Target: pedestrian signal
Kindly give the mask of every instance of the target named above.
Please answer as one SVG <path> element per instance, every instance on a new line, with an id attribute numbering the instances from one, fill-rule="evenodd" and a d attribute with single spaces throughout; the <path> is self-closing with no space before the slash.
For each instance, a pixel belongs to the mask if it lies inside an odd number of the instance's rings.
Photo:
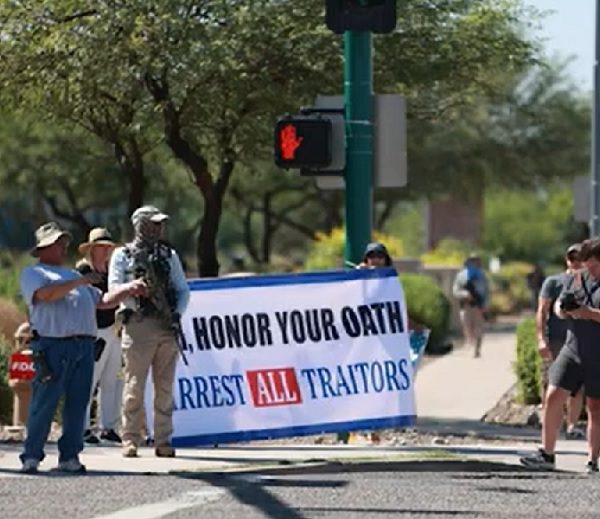
<path id="1" fill-rule="evenodd" d="M 312 168 L 317 169 L 329 166 L 332 159 L 332 125 L 330 120 L 316 116 L 307 116 L 297 115 L 284 117 L 277 120 L 275 128 L 275 139 L 274 152 L 276 165 L 283 168 Z"/>

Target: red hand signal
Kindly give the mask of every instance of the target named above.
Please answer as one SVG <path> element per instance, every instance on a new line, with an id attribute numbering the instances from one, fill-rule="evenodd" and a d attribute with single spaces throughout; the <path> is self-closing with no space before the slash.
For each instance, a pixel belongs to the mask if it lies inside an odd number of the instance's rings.
<path id="1" fill-rule="evenodd" d="M 280 129 L 280 147 L 281 155 L 284 160 L 294 160 L 296 151 L 303 141 L 303 137 L 298 137 L 297 134 L 296 127 L 292 124 L 287 124 Z"/>

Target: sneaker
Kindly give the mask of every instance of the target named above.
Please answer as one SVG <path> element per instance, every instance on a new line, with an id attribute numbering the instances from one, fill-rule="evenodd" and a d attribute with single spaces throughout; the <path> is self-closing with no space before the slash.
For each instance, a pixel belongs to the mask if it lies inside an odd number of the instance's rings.
<path id="1" fill-rule="evenodd" d="M 85 474 L 87 471 L 85 466 L 76 458 L 71 459 L 66 461 L 61 461 L 56 468 L 55 471 L 60 472 L 74 474 Z"/>
<path id="2" fill-rule="evenodd" d="M 158 457 L 168 457 L 170 458 L 175 457 L 175 449 L 171 446 L 167 444 L 163 444 L 165 445 L 160 445 L 155 448 L 155 455 Z"/>
<path id="3" fill-rule="evenodd" d="M 25 459 L 21 468 L 20 472 L 24 474 L 38 474 L 39 460 L 35 459 Z"/>
<path id="4" fill-rule="evenodd" d="M 84 442 L 89 445 L 97 445 L 100 443 L 100 439 L 89 429 L 86 429 L 84 433 Z"/>
<path id="5" fill-rule="evenodd" d="M 121 437 L 113 430 L 115 429 L 111 429 L 107 431 L 103 431 L 100 435 L 100 440 L 105 441 L 121 444 L 122 442 Z"/>
<path id="6" fill-rule="evenodd" d="M 128 458 L 134 458 L 138 456 L 137 452 L 137 448 L 135 444 L 131 441 L 127 441 L 123 443 L 122 452 L 122 456 Z"/>
<path id="7" fill-rule="evenodd" d="M 588 461 L 586 465 L 586 473 L 588 474 L 592 474 L 600 472 L 597 461 Z"/>
<path id="8" fill-rule="evenodd" d="M 585 439 L 586 436 L 584 431 L 581 429 L 577 427 L 572 427 L 567 430 L 565 434 L 566 439 L 572 440 L 576 440 Z"/>
<path id="9" fill-rule="evenodd" d="M 551 471 L 555 469 L 555 454 L 547 454 L 541 447 L 537 452 L 531 455 L 522 457 L 520 459 L 521 464 L 528 468 L 544 471 L 544 470 Z"/>

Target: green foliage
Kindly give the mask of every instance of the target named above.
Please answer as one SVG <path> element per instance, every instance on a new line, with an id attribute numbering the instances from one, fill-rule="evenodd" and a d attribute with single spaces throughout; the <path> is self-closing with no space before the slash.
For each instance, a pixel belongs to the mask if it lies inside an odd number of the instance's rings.
<path id="1" fill-rule="evenodd" d="M 20 274 L 23 267 L 33 262 L 33 258 L 26 255 L 19 254 L 8 251 L 0 251 L 0 299 L 7 299 L 15 303 L 23 309 L 25 304 L 20 296 Z"/>
<path id="2" fill-rule="evenodd" d="M 573 208 L 572 191 L 567 188 L 538 192 L 494 190 L 487 195 L 485 201 L 485 216 L 483 238 L 484 248 L 498 255 L 504 259 L 516 259 L 533 262 L 539 261 L 541 258 L 556 259 L 562 258 L 566 246 L 570 241 L 565 234 L 572 220 Z"/>
<path id="3" fill-rule="evenodd" d="M 512 262 L 502 265 L 498 272 L 489 274 L 491 294 L 490 311 L 493 314 L 514 314 L 531 307 L 531 292 L 527 285 L 526 275 L 533 270 L 533 265 L 523 262 Z"/>
<path id="4" fill-rule="evenodd" d="M 442 344 L 448 332 L 450 315 L 450 302 L 434 279 L 424 274 L 401 273 L 399 276 L 404 290 L 408 312 L 411 318 L 431 329 L 431 334 L 427 348 L 434 348 Z"/>
<path id="5" fill-rule="evenodd" d="M 517 357 L 515 368 L 517 377 L 518 397 L 519 401 L 524 404 L 539 404 L 542 386 L 541 379 L 541 371 L 542 363 L 537 346 L 535 322 L 534 318 L 527 318 L 520 322 L 517 328 Z"/>
<path id="6" fill-rule="evenodd" d="M 8 381 L 8 368 L 9 358 L 11 354 L 11 345 L 3 338 L 5 337 L 0 336 L 0 385 L 7 385 Z"/>
<path id="7" fill-rule="evenodd" d="M 333 94 L 342 90 L 342 39 L 329 32 L 323 23 L 323 0 L 265 0 L 255 1 L 205 0 L 199 5 L 182 0 L 116 2 L 99 0 L 90 7 L 82 1 L 40 0 L 33 3 L 0 2 L 0 93 L 7 106 L 16 106 L 45 118 L 76 123 L 108 144 L 128 178 L 129 210 L 144 186 L 143 162 L 161 139 L 192 175 L 194 185 L 201 191 L 204 204 L 192 205 L 201 213 L 199 254 L 212 254 L 221 212 L 220 203 L 235 166 L 256 164 L 269 159 L 274 116 L 310 103 L 318 93 Z M 401 92 L 407 95 L 414 120 L 435 120 L 450 107 L 470 105 L 474 96 L 501 91 L 498 76 L 519 74 L 535 59 L 536 45 L 522 35 L 531 16 L 520 9 L 519 1 L 466 0 L 455 2 L 436 0 L 429 2 L 399 2 L 398 31 L 375 40 L 375 81 L 380 92 Z M 297 195 L 282 198 L 271 208 L 261 202 L 264 195 L 272 196 L 273 186 L 262 183 L 241 212 L 235 204 L 229 208 L 243 226 L 256 208 L 280 224 L 310 232 L 322 221 L 295 210 L 293 221 L 287 213 L 303 200 Z M 415 187 L 422 193 L 430 191 L 429 181 L 439 178 L 439 167 L 422 168 L 416 163 Z M 431 133 L 428 127 L 409 131 L 412 151 L 424 149 L 418 141 Z M 312 214 L 325 214 L 328 203 L 327 197 L 314 196 Z M 267 223 L 260 230 L 270 237 L 273 227 Z M 424 162 L 430 161 L 431 148 L 420 154 Z M 270 254 L 249 253 L 266 262 Z M 261 247 L 268 252 L 268 238 Z"/>
<path id="8" fill-rule="evenodd" d="M 389 235 L 400 237 L 403 243 L 405 255 L 409 257 L 419 257 L 422 251 L 424 236 L 423 210 L 422 203 L 415 203 L 405 202 L 394 209 L 390 218 L 386 220 L 381 228 L 382 232 Z M 397 196 L 390 194 L 389 195 L 393 202 L 397 201 Z"/>
<path id="9" fill-rule="evenodd" d="M 329 234 L 317 233 L 317 239 L 313 242 L 304 265 L 306 270 L 323 270 L 335 268 L 343 268 L 345 231 L 341 228 L 336 228 Z M 392 236 L 377 232 L 373 232 L 373 241 L 384 243 L 392 259 L 402 257 L 403 248 L 402 241 Z"/>
<path id="10" fill-rule="evenodd" d="M 447 238 L 440 241 L 436 248 L 422 255 L 421 260 L 425 266 L 430 266 L 461 267 L 472 248 L 468 244 L 452 238 Z"/>

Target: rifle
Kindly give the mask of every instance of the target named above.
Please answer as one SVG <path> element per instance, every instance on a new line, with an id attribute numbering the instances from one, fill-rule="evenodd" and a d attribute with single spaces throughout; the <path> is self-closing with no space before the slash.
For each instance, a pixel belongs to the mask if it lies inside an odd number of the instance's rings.
<path id="1" fill-rule="evenodd" d="M 170 273 L 170 267 L 168 260 L 171 255 L 171 248 L 161 242 L 157 242 L 148 256 L 147 269 L 143 277 L 148 287 L 150 296 L 149 299 L 174 334 L 181 358 L 187 367 L 188 362 L 185 352 L 187 345 L 181 324 L 180 316 L 176 309 L 177 303 L 176 294 L 171 282 Z M 169 315 L 164 315 L 164 309 L 168 309 Z"/>

